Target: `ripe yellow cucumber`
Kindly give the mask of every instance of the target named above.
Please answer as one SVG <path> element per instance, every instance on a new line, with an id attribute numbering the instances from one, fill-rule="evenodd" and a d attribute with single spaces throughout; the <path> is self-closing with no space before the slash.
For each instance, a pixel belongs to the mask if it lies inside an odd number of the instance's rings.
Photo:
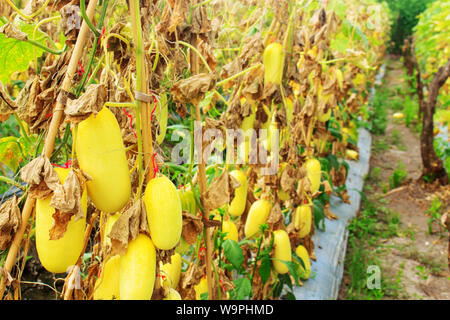
<path id="1" fill-rule="evenodd" d="M 76 135 L 76 141 L 75 146 L 80 168 L 90 176 L 93 180 L 87 182 L 88 195 L 94 204 L 99 210 L 110 213 L 118 211 L 123 208 L 130 198 L 131 192 L 131 183 L 126 155 L 120 128 L 114 115 L 108 108 L 104 107 L 97 115 L 92 114 L 89 118 L 79 123 Z"/>
<path id="2" fill-rule="evenodd" d="M 326 113 L 323 113 L 319 114 L 318 119 L 321 122 L 327 122 L 329 119 L 331 115 L 331 109 L 330 107 Z"/>
<path id="3" fill-rule="evenodd" d="M 175 252 L 180 253 L 178 254 L 183 254 L 190 249 L 191 245 L 188 243 L 187 243 L 185 239 L 184 239 L 181 235 L 179 244 L 175 247 Z"/>
<path id="4" fill-rule="evenodd" d="M 115 255 L 106 261 L 104 265 L 100 276 L 95 283 L 94 296 L 93 295 L 94 300 L 111 300 L 120 299 L 120 288 L 119 284 L 120 276 L 120 255 Z"/>
<path id="5" fill-rule="evenodd" d="M 182 300 L 182 299 L 179 293 L 175 290 L 176 289 L 170 288 L 167 295 L 163 300 Z"/>
<path id="6" fill-rule="evenodd" d="M 194 215 L 198 214 L 197 213 L 197 210 L 194 193 L 190 185 L 187 186 L 177 190 L 178 191 L 180 198 L 182 209 L 182 211 L 186 211 Z"/>
<path id="7" fill-rule="evenodd" d="M 150 180 L 146 187 L 144 199 L 151 238 L 154 244 L 158 249 L 165 250 L 169 250 L 175 247 L 180 240 L 182 228 L 182 208 L 179 194 L 174 184 L 166 176 L 161 176 Z"/>
<path id="8" fill-rule="evenodd" d="M 67 229 L 62 238 L 55 240 L 50 240 L 49 236 L 49 232 L 54 222 L 53 214 L 55 213 L 55 209 L 50 206 L 51 196 L 44 199 L 38 199 L 36 202 L 36 225 L 35 229 L 36 237 L 36 245 L 39 258 L 44 268 L 50 272 L 61 273 L 68 271 L 68 267 L 74 265 L 82 251 L 84 238 L 85 224 L 85 218 L 74 221 L 73 215 L 67 226 Z M 59 168 L 55 168 L 61 183 L 63 184 L 71 169 Z M 81 201 L 82 210 L 86 216 L 87 202 L 87 191 L 83 190 Z"/>
<path id="9" fill-rule="evenodd" d="M 136 239 L 128 243 L 127 253 L 120 257 L 120 279 L 119 283 L 120 287 L 120 300 L 149 300 L 152 295 L 154 287 L 156 267 L 156 251 L 151 239 L 147 236 L 140 233 Z"/>
<path id="10" fill-rule="evenodd" d="M 305 167 L 307 171 L 307 176 L 311 184 L 310 189 L 311 193 L 314 193 L 319 190 L 321 179 L 321 167 L 320 163 L 317 159 L 313 158 L 311 158 L 306 161 L 305 166 Z"/>
<path id="11" fill-rule="evenodd" d="M 238 236 L 238 231 L 236 226 L 232 220 L 225 220 L 225 218 L 222 222 L 222 227 L 221 231 L 222 233 L 226 233 L 223 240 L 231 239 L 237 242 L 239 241 Z M 220 216 L 217 216 L 213 219 L 219 221 L 221 221 Z"/>
<path id="12" fill-rule="evenodd" d="M 302 238 L 306 236 L 310 233 L 311 229 L 312 221 L 312 214 L 311 209 L 309 205 L 304 204 L 296 208 L 294 222 L 295 229 L 299 231 L 299 237 Z"/>
<path id="13" fill-rule="evenodd" d="M 162 281 L 162 287 L 167 289 L 172 288 L 176 289 L 178 285 L 180 279 L 181 267 L 182 264 L 181 255 L 176 253 L 171 256 L 171 263 L 162 264 L 160 261 L 161 268 L 160 266 L 160 274 L 165 277 L 161 277 Z"/>
<path id="14" fill-rule="evenodd" d="M 305 266 L 305 268 L 303 268 L 300 264 L 299 269 L 299 273 L 301 278 L 305 280 L 309 278 L 311 273 L 311 264 L 310 260 L 309 255 L 305 247 L 301 245 L 300 245 L 296 248 L 295 252 L 302 260 Z"/>
<path id="15" fill-rule="evenodd" d="M 167 128 L 168 114 L 168 109 L 167 98 L 166 93 L 161 93 L 160 96 L 159 107 L 156 115 L 158 120 L 159 126 L 159 133 L 156 138 L 157 143 L 160 144 L 162 143 L 165 137 Z"/>
<path id="16" fill-rule="evenodd" d="M 228 208 L 228 212 L 231 216 L 236 217 L 242 215 L 245 209 L 246 205 L 248 185 L 247 178 L 243 172 L 239 170 L 232 170 L 229 174 L 234 178 L 240 182 L 241 186 L 235 189 L 235 195 Z"/>
<path id="17" fill-rule="evenodd" d="M 245 237 L 250 238 L 256 236 L 260 233 L 260 226 L 265 223 L 269 215 L 272 208 L 272 204 L 268 200 L 264 199 L 261 199 L 254 202 L 250 208 L 245 225 L 244 229 Z"/>
<path id="18" fill-rule="evenodd" d="M 276 84 L 281 85 L 284 66 L 284 61 L 283 48 L 281 44 L 275 42 L 268 45 L 265 49 L 263 55 L 263 62 L 265 71 L 264 74 L 264 83 L 272 83 Z"/>
<path id="19" fill-rule="evenodd" d="M 208 292 L 208 285 L 206 275 L 202 277 L 200 281 L 197 285 L 194 285 L 194 289 L 196 294 L 196 300 L 201 300 L 201 295 Z"/>
<path id="20" fill-rule="evenodd" d="M 119 212 L 114 214 L 109 214 L 106 221 L 102 237 L 102 247 L 111 246 L 111 240 L 108 236 L 112 228 L 115 223 L 119 218 L 122 215 Z"/>
<path id="21" fill-rule="evenodd" d="M 277 230 L 273 232 L 274 240 L 274 248 L 273 265 L 275 269 L 279 274 L 283 274 L 288 273 L 289 270 L 286 264 L 280 261 L 286 261 L 291 262 L 292 258 L 291 247 L 289 237 L 286 231 L 282 230 Z"/>

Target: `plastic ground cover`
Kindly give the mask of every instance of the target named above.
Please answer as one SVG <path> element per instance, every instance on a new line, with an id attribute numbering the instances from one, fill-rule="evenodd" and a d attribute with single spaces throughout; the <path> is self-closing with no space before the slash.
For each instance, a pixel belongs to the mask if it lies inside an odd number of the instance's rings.
<path id="1" fill-rule="evenodd" d="M 351 204 L 345 203 L 337 197 L 332 196 L 330 200 L 330 207 L 332 212 L 338 216 L 338 220 L 331 220 L 325 219 L 325 231 L 316 230 L 313 240 L 315 245 L 315 250 L 317 261 L 312 261 L 311 269 L 313 277 L 303 283 L 303 286 L 294 288 L 294 294 L 297 300 L 333 300 L 337 299 L 344 268 L 344 261 L 347 244 L 348 232 L 347 227 L 349 223 L 355 216 L 360 206 L 361 198 L 360 190 L 362 190 L 364 183 L 364 178 L 367 174 L 369 170 L 369 165 L 371 145 L 371 135 L 366 129 L 360 128 L 359 133 L 358 145 L 359 149 L 359 161 L 347 161 L 350 165 L 346 182 Z"/>
<path id="2" fill-rule="evenodd" d="M 358 128 L 358 137 L 359 161 L 354 161 L 347 160 L 349 167 L 348 175 L 346 181 L 346 185 L 351 203 L 349 204 L 345 203 L 336 196 L 332 196 L 330 200 L 330 208 L 332 212 L 338 216 L 338 220 L 331 220 L 325 219 L 325 231 L 316 230 L 313 240 L 315 245 L 315 252 L 317 260 L 312 262 L 311 268 L 312 274 L 311 278 L 303 282 L 303 286 L 294 288 L 293 292 L 297 300 L 336 300 L 338 296 L 339 290 L 343 275 L 345 255 L 347 246 L 348 232 L 347 227 L 350 222 L 355 216 L 360 207 L 361 199 L 361 194 L 364 184 L 364 180 L 369 171 L 369 164 L 372 138 L 369 131 L 363 128 Z M 376 87 L 380 85 L 386 72 L 386 67 L 383 63 L 378 72 L 374 85 L 370 90 L 370 95 L 372 98 L 376 91 Z"/>

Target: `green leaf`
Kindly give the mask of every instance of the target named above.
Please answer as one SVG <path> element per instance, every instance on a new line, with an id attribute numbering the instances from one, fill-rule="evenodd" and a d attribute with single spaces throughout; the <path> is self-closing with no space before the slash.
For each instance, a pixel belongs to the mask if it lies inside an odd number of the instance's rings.
<path id="1" fill-rule="evenodd" d="M 298 280 L 299 277 L 297 271 L 298 265 L 294 262 L 291 261 L 277 260 L 285 264 L 288 268 L 289 272 L 293 277 L 295 280 L 297 286 L 301 285 L 300 284 Z M 292 290 L 292 283 L 290 287 Z"/>
<path id="2" fill-rule="evenodd" d="M 43 54 L 44 50 L 29 43 L 11 38 L 6 38 L 5 34 L 0 34 L 0 81 L 6 84 L 11 82 L 10 76 L 15 72 L 21 72 L 26 71 L 29 67 L 30 62 Z M 33 33 L 35 25 L 28 24 L 18 19 L 19 22 L 14 24 L 17 28 L 28 35 L 29 39 L 33 39 Z M 38 42 L 45 44 L 45 40 L 42 32 L 38 31 L 37 33 Z M 5 25 L 0 20 L 0 26 Z"/>
<path id="3" fill-rule="evenodd" d="M 243 300 L 251 296 L 252 292 L 252 289 L 250 281 L 248 278 L 239 278 L 233 281 L 233 282 L 235 286 L 235 289 L 229 291 L 231 299 L 236 300 Z"/>
<path id="4" fill-rule="evenodd" d="M 23 159 L 22 156 L 21 146 L 19 141 L 17 137 L 10 136 L 12 137 L 5 137 L 0 139 L 0 163 L 2 163 L 12 170 L 14 173 L 18 169 L 19 165 Z"/>
<path id="5" fill-rule="evenodd" d="M 272 264 L 271 260 L 269 255 L 264 255 L 261 260 L 261 264 L 259 268 L 258 272 L 261 278 L 263 285 L 264 285 L 269 278 L 270 276 Z"/>
<path id="6" fill-rule="evenodd" d="M 224 251 L 224 253 L 226 257 L 230 262 L 236 270 L 239 270 L 241 266 L 244 261 L 244 258 L 243 253 L 241 248 L 236 241 L 230 239 L 226 239 L 222 244 L 222 247 Z"/>
<path id="7" fill-rule="evenodd" d="M 314 222 L 316 227 L 320 230 L 324 231 L 325 229 L 325 225 L 324 220 L 325 216 L 324 212 L 323 205 L 318 199 L 314 199 L 313 202 L 313 206 Z M 322 223 L 322 228 L 320 225 L 321 221 Z"/>

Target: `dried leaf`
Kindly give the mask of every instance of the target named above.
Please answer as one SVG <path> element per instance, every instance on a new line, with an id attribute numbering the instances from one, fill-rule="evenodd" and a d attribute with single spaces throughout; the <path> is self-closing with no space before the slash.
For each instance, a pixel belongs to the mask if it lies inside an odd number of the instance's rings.
<path id="1" fill-rule="evenodd" d="M 199 101 L 203 99 L 205 93 L 212 89 L 215 83 L 215 79 L 214 75 L 205 73 L 201 73 L 179 81 L 174 84 L 170 91 L 173 95 L 175 100 L 179 102 L 184 103 L 190 102 L 194 104 L 198 103 Z"/>
<path id="2" fill-rule="evenodd" d="M 9 117 L 17 108 L 17 106 L 15 102 L 11 99 L 2 82 L 0 80 L 0 122 L 6 121 Z"/>
<path id="3" fill-rule="evenodd" d="M 267 219 L 267 223 L 272 226 L 273 226 L 284 223 L 283 222 L 283 216 L 279 202 L 276 202 L 273 206 L 271 211 Z"/>
<path id="4" fill-rule="evenodd" d="M 140 199 L 136 201 L 131 200 L 123 210 L 122 214 L 112 227 L 112 228 L 108 236 L 111 240 L 112 246 L 112 254 L 125 254 L 129 241 L 136 239 L 140 232 L 149 233 L 146 212 L 141 200 Z"/>
<path id="5" fill-rule="evenodd" d="M 68 224 L 74 215 L 74 221 L 84 218 L 85 214 L 82 209 L 81 200 L 84 183 L 79 181 L 74 169 L 72 169 L 65 180 L 63 185 L 59 184 L 57 186 L 53 193 L 50 204 L 51 207 L 55 208 L 55 213 L 53 214 L 54 222 L 49 232 L 49 236 L 50 240 L 57 240 L 62 238 L 67 229 Z"/>
<path id="6" fill-rule="evenodd" d="M 13 196 L 2 204 L 1 203 L 0 210 L 0 250 L 6 250 L 9 246 L 11 240 L 18 227 L 20 226 L 21 220 L 20 210 L 19 210 L 16 196 Z"/>
<path id="7" fill-rule="evenodd" d="M 29 39 L 28 38 L 27 34 L 23 32 L 18 29 L 10 22 L 8 22 L 0 28 L 0 33 L 4 34 L 6 38 L 13 38 L 17 40 L 23 41 L 27 41 Z"/>
<path id="8" fill-rule="evenodd" d="M 200 234 L 203 230 L 204 226 L 201 218 L 193 215 L 187 212 L 183 212 L 183 218 L 182 235 L 184 239 L 185 239 L 187 243 L 192 244 L 196 243 L 198 234 Z"/>
<path id="9" fill-rule="evenodd" d="M 180 24 L 181 25 L 186 19 L 186 14 L 189 10 L 188 9 L 188 1 L 182 0 L 175 0 L 175 2 L 172 14 L 171 13 L 170 20 L 168 30 L 172 34 Z"/>
<path id="10" fill-rule="evenodd" d="M 30 185 L 29 194 L 31 197 L 41 199 L 46 197 L 51 194 L 51 192 L 56 190 L 60 185 L 60 181 L 56 172 L 53 168 L 48 158 L 42 155 L 37 158 L 33 160 L 25 166 L 20 170 L 20 176 L 23 181 Z"/>
<path id="11" fill-rule="evenodd" d="M 222 206 L 230 202 L 229 182 L 229 178 L 228 171 L 224 170 L 222 174 L 217 178 L 215 178 L 204 195 L 203 200 L 203 205 L 205 209 L 209 212 Z"/>
<path id="12" fill-rule="evenodd" d="M 77 99 L 73 100 L 68 100 L 67 105 L 65 109 L 65 114 L 68 116 L 66 120 L 73 123 L 78 123 L 84 120 L 89 117 L 92 113 L 97 114 L 102 108 L 107 98 L 107 92 L 105 84 L 92 84 L 87 88 L 86 92 Z"/>

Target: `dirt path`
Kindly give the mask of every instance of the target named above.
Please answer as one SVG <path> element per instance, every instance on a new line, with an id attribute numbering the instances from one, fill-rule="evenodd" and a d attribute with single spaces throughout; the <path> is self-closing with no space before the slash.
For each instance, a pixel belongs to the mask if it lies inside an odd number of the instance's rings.
<path id="1" fill-rule="evenodd" d="M 373 232 L 375 238 L 372 244 L 366 244 L 364 239 L 360 239 L 361 248 L 367 252 L 368 259 L 375 262 L 381 270 L 382 286 L 375 298 L 390 299 L 450 299 L 450 278 L 447 259 L 448 233 L 435 221 L 431 224 L 433 233 L 429 233 L 430 212 L 428 212 L 432 204 L 439 208 L 433 211 L 442 213 L 450 209 L 450 187 L 426 187 L 417 181 L 422 169 L 418 133 L 405 126 L 404 121 L 395 120 L 391 115 L 396 111 L 388 110 L 386 131 L 383 135 L 374 135 L 370 162 L 371 170 L 366 180 L 364 191 L 367 201 L 362 210 L 366 207 L 374 207 L 376 223 L 369 226 L 381 232 Z M 355 255 L 357 251 L 354 247 L 348 246 L 345 271 L 339 299 L 358 298 L 354 295 L 355 281 L 366 280 L 362 274 L 360 280 L 350 263 L 355 263 Z M 400 60 L 389 60 L 384 86 L 390 93 L 388 105 L 405 86 L 403 82 L 403 70 Z M 399 177 L 400 186 L 396 187 L 391 186 L 394 173 Z M 359 298 L 371 298 L 370 290 L 365 289 Z"/>

